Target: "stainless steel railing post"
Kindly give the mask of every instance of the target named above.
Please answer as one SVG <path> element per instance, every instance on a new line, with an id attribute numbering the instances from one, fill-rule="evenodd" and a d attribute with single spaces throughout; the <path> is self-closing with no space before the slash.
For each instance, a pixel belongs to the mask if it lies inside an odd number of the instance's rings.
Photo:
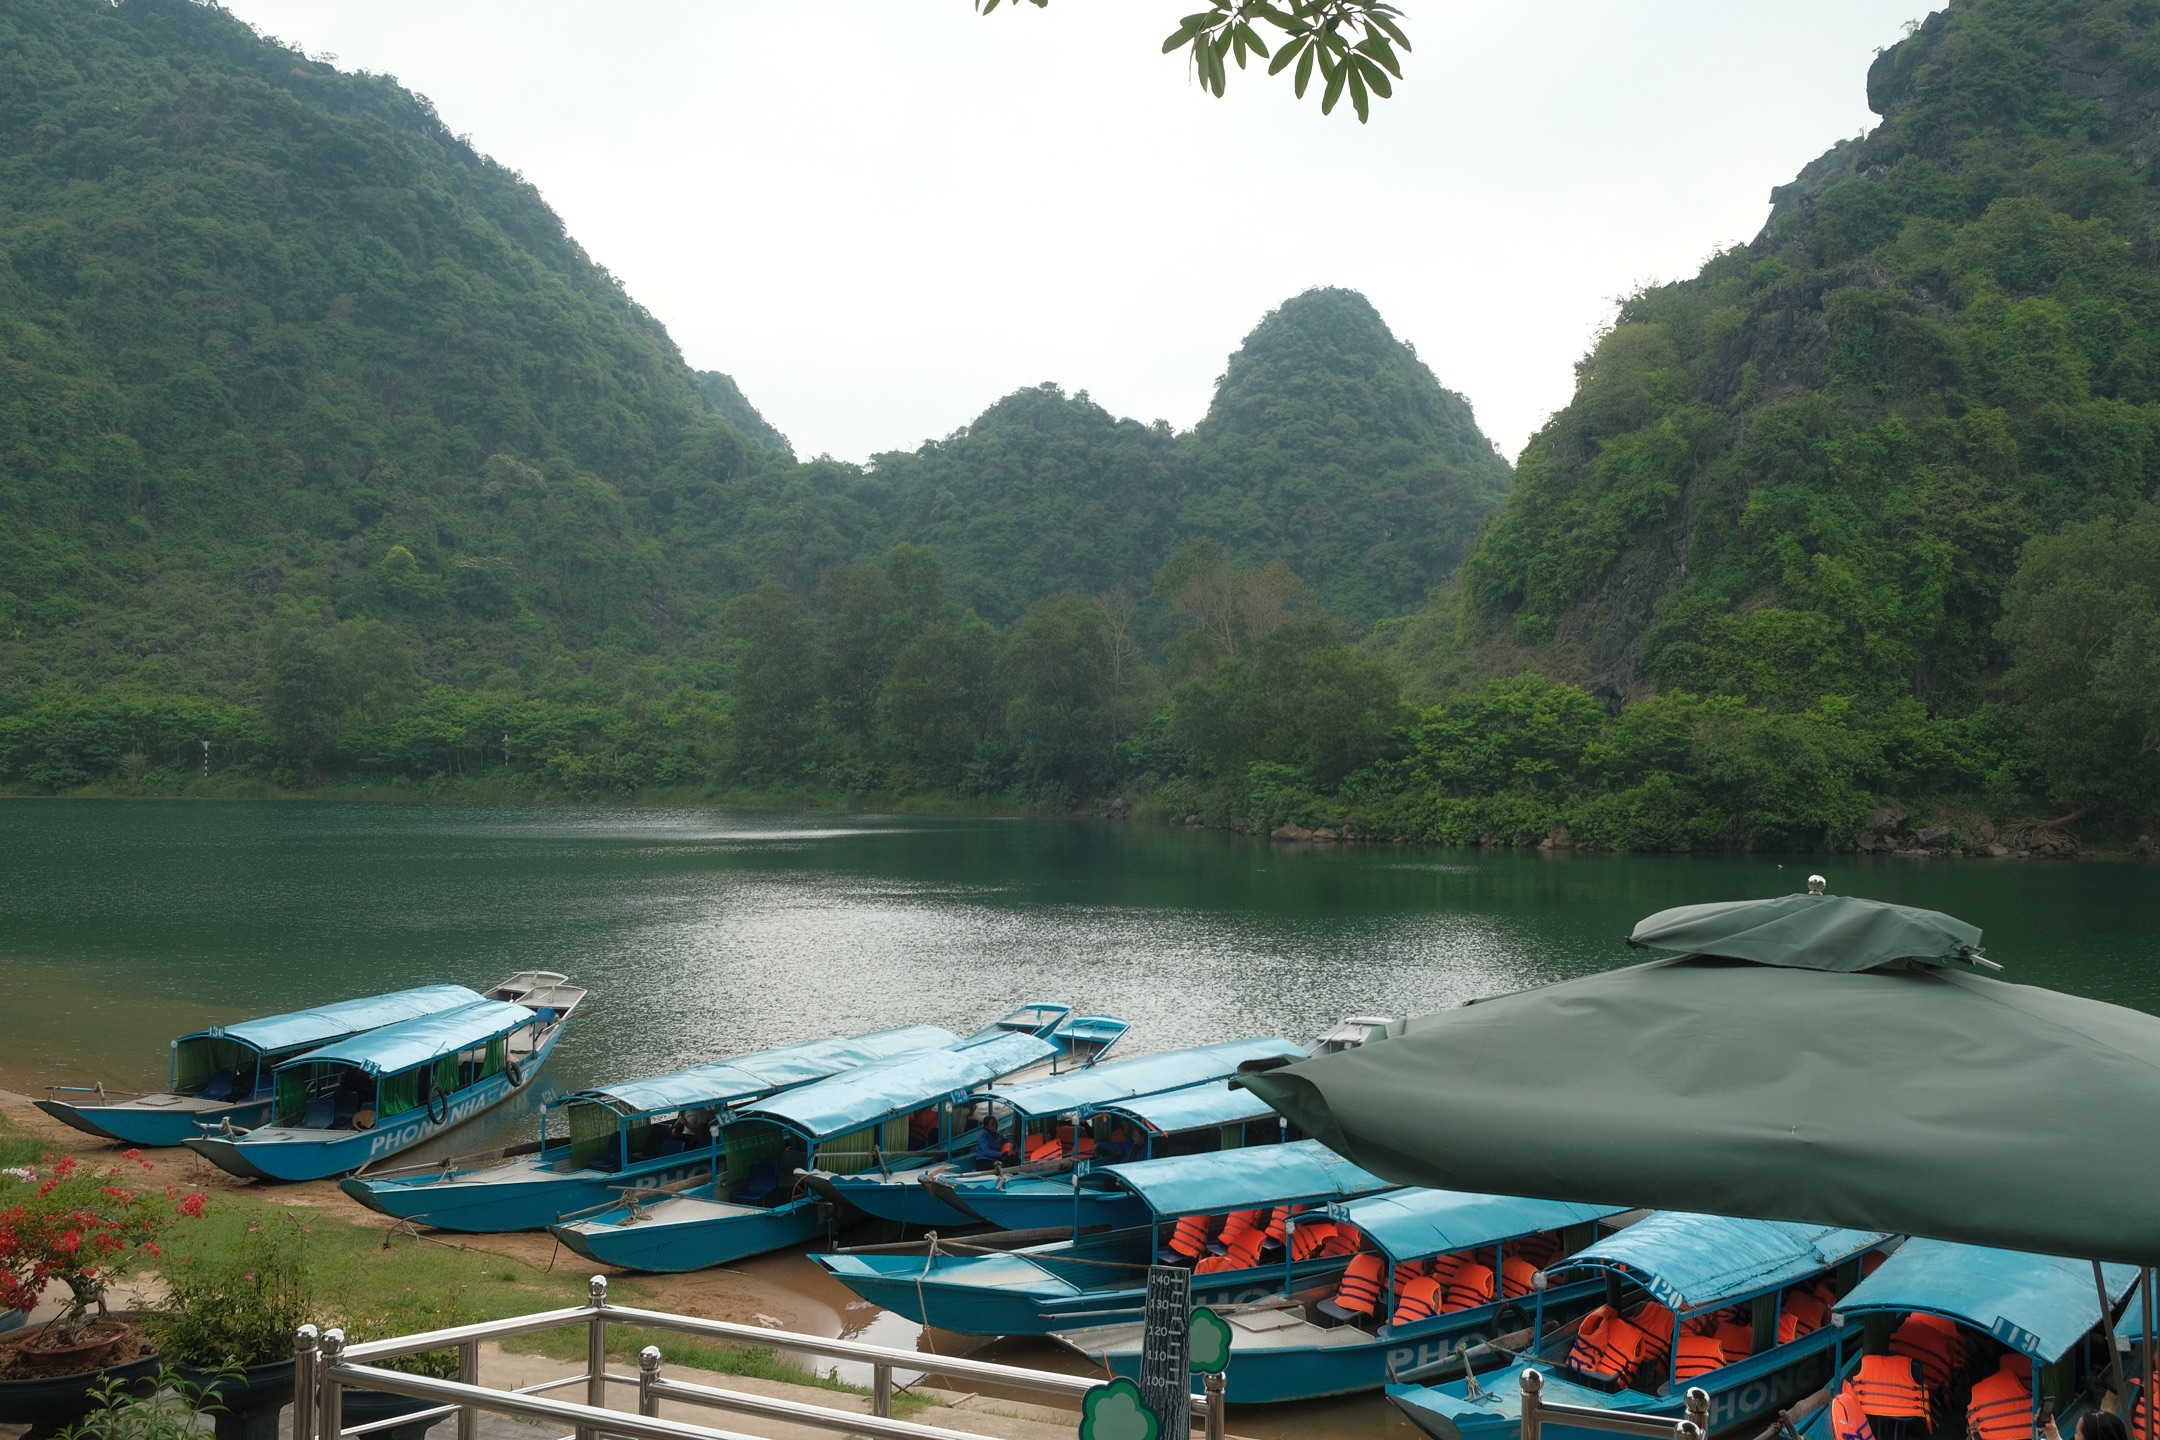
<path id="1" fill-rule="evenodd" d="M 294 1440 L 315 1440 L 316 1365 L 320 1333 L 315 1325 L 304 1324 L 296 1329 L 294 1340 L 294 1405 L 291 1434 Z"/>
<path id="2" fill-rule="evenodd" d="M 476 1340 L 459 1345 L 459 1368 L 458 1379 L 464 1384 L 477 1385 L 479 1377 L 479 1346 Z M 479 1411 L 468 1403 L 460 1407 L 458 1415 L 458 1440 L 479 1440 Z"/>
<path id="3" fill-rule="evenodd" d="M 317 1434 L 321 1440 L 339 1440 L 343 1428 L 342 1413 L 342 1385 L 334 1372 L 342 1362 L 346 1339 L 342 1329 L 333 1327 L 321 1334 L 318 1379 Z"/>
<path id="4" fill-rule="evenodd" d="M 595 1409 L 606 1407 L 606 1316 L 608 1282 L 604 1276 L 595 1275 L 589 1278 L 587 1306 L 594 1313 L 588 1323 L 588 1362 L 586 1404 Z M 599 1440 L 600 1431 L 590 1427 L 578 1427 L 576 1440 Z"/>
<path id="5" fill-rule="evenodd" d="M 1541 1440 L 1540 1398 L 1543 1381 L 1542 1373 L 1533 1367 L 1524 1371 L 1519 1380 L 1521 1399 L 1521 1440 Z"/>
<path id="6" fill-rule="evenodd" d="M 893 1393 L 892 1367 L 888 1364 L 880 1363 L 873 1367 L 872 1415 L 882 1418 L 891 1418 Z"/>
<path id="7" fill-rule="evenodd" d="M 1206 1399 L 1205 1432 L 1206 1440 L 1223 1440 L 1225 1423 L 1224 1412 L 1224 1398 L 1226 1386 L 1226 1377 L 1221 1371 L 1205 1375 L 1204 1388 Z"/>
<path id="8" fill-rule="evenodd" d="M 1705 1389 L 1691 1386 L 1684 1395 L 1683 1426 L 1691 1424 L 1695 1427 L 1693 1436 L 1689 1437 L 1682 1431 L 1683 1440 L 1703 1440 L 1709 1433 L 1710 1397 Z"/>
<path id="9" fill-rule="evenodd" d="M 645 1346 L 639 1354 L 639 1385 L 638 1414 L 648 1418 L 657 1417 L 659 1410 L 659 1399 L 653 1392 L 653 1386 L 659 1378 L 663 1357 L 658 1346 Z"/>

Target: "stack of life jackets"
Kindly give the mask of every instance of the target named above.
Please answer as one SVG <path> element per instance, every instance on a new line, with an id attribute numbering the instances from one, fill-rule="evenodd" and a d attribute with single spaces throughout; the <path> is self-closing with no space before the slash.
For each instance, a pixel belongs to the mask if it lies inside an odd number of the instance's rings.
<path id="1" fill-rule="evenodd" d="M 1922 1382 L 1938 1405 L 1946 1394 L 1952 1375 L 1963 1367 L 1967 1351 L 1954 1322 L 1928 1313 L 1914 1313 L 1900 1324 L 1890 1338 L 1888 1348 L 1891 1354 L 1911 1359 L 1919 1366 Z"/>
<path id="2" fill-rule="evenodd" d="M 1530 1295 L 1534 1288 L 1538 1267 L 1535 1263 L 1519 1255 L 1509 1255 L 1504 1257 L 1501 1270 L 1501 1294 L 1503 1298 L 1520 1298 Z"/>
<path id="3" fill-rule="evenodd" d="M 1189 1215 L 1179 1220 L 1171 1238 L 1165 1248 L 1165 1253 L 1181 1258 L 1188 1262 L 1196 1262 L 1206 1253 L 1211 1233 L 1212 1217 L 1204 1215 Z"/>
<path id="4" fill-rule="evenodd" d="M 1366 1252 L 1353 1257 L 1344 1273 L 1332 1304 L 1340 1310 L 1374 1316 L 1380 1309 L 1385 1262 L 1377 1253 Z"/>
<path id="5" fill-rule="evenodd" d="M 1255 1209 L 1231 1213 L 1219 1237 L 1224 1253 L 1201 1258 L 1195 1268 L 1196 1273 L 1204 1274 L 1251 1268 L 1257 1264 L 1268 1235 L 1266 1211 Z"/>
<path id="6" fill-rule="evenodd" d="M 2011 1361 L 2023 1357 L 2005 1356 L 2002 1364 L 1995 1373 L 1973 1384 L 1967 1407 L 1967 1431 L 1981 1440 L 2028 1440 L 2033 1432 L 2032 1397 Z"/>
<path id="7" fill-rule="evenodd" d="M 1495 1297 L 1496 1278 L 1491 1267 L 1473 1260 L 1465 1259 L 1454 1271 L 1446 1286 L 1445 1309 L 1451 1312 L 1473 1308 L 1492 1303 Z"/>
<path id="8" fill-rule="evenodd" d="M 1623 1382 L 1630 1377 L 1641 1362 L 1649 1340 L 1643 1331 L 1621 1316 L 1614 1306 L 1606 1303 L 1582 1318 L 1567 1364 L 1578 1372 Z"/>
<path id="9" fill-rule="evenodd" d="M 1862 1355 L 1857 1371 L 1846 1381 L 1844 1391 L 1856 1400 L 1866 1415 L 1874 1419 L 1909 1419 L 1928 1424 L 1932 1421 L 1932 1399 L 1922 1383 L 1917 1363 L 1903 1355 Z"/>
<path id="10" fill-rule="evenodd" d="M 1643 1360 L 1656 1373 L 1662 1373 L 1670 1356 L 1676 1324 L 1676 1317 L 1668 1308 L 1655 1301 L 1646 1301 L 1631 1319 L 1631 1323 L 1644 1333 L 1646 1342 Z"/>
<path id="11" fill-rule="evenodd" d="M 1787 1344 L 1821 1328 L 1829 1319 L 1830 1306 L 1816 1293 L 1796 1287 L 1785 1294 L 1782 1300 L 1777 1332 L 1777 1344 Z"/>
<path id="12" fill-rule="evenodd" d="M 1445 1310 L 1445 1283 L 1427 1271 L 1414 1271 L 1405 1279 L 1405 1267 L 1397 1268 L 1397 1304 L 1390 1321 L 1395 1326 L 1412 1324 L 1429 1318 Z"/>

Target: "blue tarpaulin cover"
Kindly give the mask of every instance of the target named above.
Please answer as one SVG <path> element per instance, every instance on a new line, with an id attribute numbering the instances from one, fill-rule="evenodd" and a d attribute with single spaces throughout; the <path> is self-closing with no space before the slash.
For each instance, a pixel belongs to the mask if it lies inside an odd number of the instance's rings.
<path id="1" fill-rule="evenodd" d="M 532 1009 L 509 1002 L 483 1000 L 453 1010 L 393 1024 L 296 1057 L 278 1068 L 327 1062 L 351 1065 L 373 1075 L 391 1075 L 430 1062 L 441 1056 L 483 1044 L 487 1040 L 535 1017 Z"/>
<path id="2" fill-rule="evenodd" d="M 1102 1107 L 1137 1097 L 1214 1080 L 1227 1080 L 1244 1061 L 1277 1057 L 1305 1058 L 1304 1047 L 1280 1038 L 1265 1037 L 1231 1041 L 1109 1062 L 1013 1086 L 998 1098 L 1025 1118 L 1047 1117 Z"/>
<path id="3" fill-rule="evenodd" d="M 1055 1045 L 1031 1034 L 1007 1032 L 969 1041 L 953 1048 L 899 1056 L 782 1093 L 736 1112 L 740 1117 L 767 1119 L 790 1126 L 814 1139 L 842 1134 L 876 1121 L 938 1102 L 950 1095 L 965 1092 L 1060 1053 Z"/>
<path id="4" fill-rule="evenodd" d="M 1100 1107 L 1102 1114 L 1130 1116 L 1160 1135 L 1279 1117 L 1266 1102 L 1248 1091 L 1232 1089 L 1227 1080 L 1190 1086 Z"/>
<path id="5" fill-rule="evenodd" d="M 583 1102 L 601 1103 L 627 1116 L 738 1104 L 794 1085 L 814 1081 L 881 1060 L 954 1046 L 959 1037 L 939 1027 L 924 1025 L 890 1029 L 847 1038 L 829 1037 L 750 1053 L 672 1073 L 596 1087 L 563 1097 L 557 1104 Z"/>
<path id="6" fill-rule="evenodd" d="M 1620 1269 L 1644 1286 L 1653 1298 L 1676 1311 L 1718 1306 L 1801 1280 L 1863 1252 L 1889 1237 L 1882 1234 L 1791 1222 L 1738 1219 L 1664 1210 L 1601 1240 L 1551 1267 L 1554 1272 L 1587 1268 Z"/>
<path id="7" fill-rule="evenodd" d="M 2102 1321 L 2092 1262 L 1919 1238 L 1909 1240 L 1837 1304 L 1840 1314 L 1926 1311 L 1972 1326 L 2037 1360 L 2051 1364 Z M 2137 1279 L 2137 1267 L 2111 1263 L 2102 1267 L 2112 1303 L 2120 1301 Z"/>
<path id="8" fill-rule="evenodd" d="M 438 984 L 334 1003 L 313 1008 L 213 1027 L 180 1039 L 220 1038 L 238 1041 L 269 1054 L 320 1045 L 393 1023 L 459 1008 L 480 1001 L 483 997 L 465 986 L 450 984 Z"/>
<path id="9" fill-rule="evenodd" d="M 1159 1218 L 1226 1211 L 1295 1202 L 1328 1202 L 1390 1188 L 1390 1183 L 1333 1153 L 1318 1142 L 1310 1140 L 1111 1165 L 1088 1172 L 1082 1183 L 1096 1187 L 1111 1183 L 1138 1195 Z"/>
<path id="10" fill-rule="evenodd" d="M 1415 1260 L 1476 1246 L 1487 1246 L 1523 1236 L 1598 1220 L 1621 1213 L 1625 1208 L 1421 1188 L 1410 1188 L 1355 1199 L 1343 1206 L 1346 1217 L 1394 1261 Z"/>

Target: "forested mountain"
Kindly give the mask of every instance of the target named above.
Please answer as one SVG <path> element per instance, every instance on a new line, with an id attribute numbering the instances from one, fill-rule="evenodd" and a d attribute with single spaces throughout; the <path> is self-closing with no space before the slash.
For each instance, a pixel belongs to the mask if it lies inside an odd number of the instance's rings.
<path id="1" fill-rule="evenodd" d="M 2059 807 L 2152 813 L 2160 698 L 2152 646 L 2160 571 L 2139 544 L 2160 470 L 2160 35 L 2146 0 L 1960 0 L 1881 53 L 1867 77 L 1867 99 L 1883 122 L 1861 140 L 1841 142 L 1779 191 L 1762 235 L 1709 261 L 1697 277 L 1634 295 L 1580 369 L 1576 397 L 1525 449 L 1508 504 L 1464 570 L 1473 637 L 1543 646 L 1544 667 L 1616 700 L 1658 691 L 1734 697 L 1788 713 L 1836 703 L 1885 724 L 1904 713 L 1963 723 L 1964 751 L 1992 750 L 1995 788 Z M 2038 776 L 2021 778 L 2008 736 L 1997 701 L 2019 702 Z M 2073 591 L 2066 545 L 2095 565 Z"/>

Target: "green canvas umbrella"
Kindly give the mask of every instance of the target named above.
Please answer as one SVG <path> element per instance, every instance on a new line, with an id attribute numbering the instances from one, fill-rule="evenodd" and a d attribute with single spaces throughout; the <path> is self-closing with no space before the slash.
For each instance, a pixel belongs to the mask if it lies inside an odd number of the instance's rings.
<path id="1" fill-rule="evenodd" d="M 1638 925 L 1632 942 L 1681 950 L 1681 956 L 1478 1002 L 1409 1022 L 1400 1036 L 1237 1080 L 1345 1157 L 1393 1181 L 1453 1189 L 1821 1223 L 2135 1264 L 2160 1263 L 2160 1018 L 1978 974 L 1980 931 L 1945 915 L 1820 894 L 1662 912 Z"/>

